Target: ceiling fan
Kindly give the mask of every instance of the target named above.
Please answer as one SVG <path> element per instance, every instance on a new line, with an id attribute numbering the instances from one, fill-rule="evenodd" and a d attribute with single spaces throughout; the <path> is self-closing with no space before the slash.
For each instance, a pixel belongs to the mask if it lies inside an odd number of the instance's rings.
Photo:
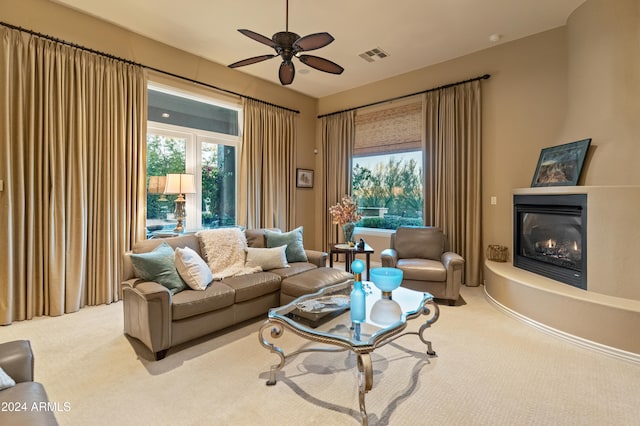
<path id="1" fill-rule="evenodd" d="M 242 60 L 229 65 L 230 68 L 235 68 L 260 62 L 278 56 L 282 56 L 282 62 L 279 69 L 279 78 L 282 85 L 288 85 L 292 83 L 295 75 L 295 68 L 292 60 L 295 55 L 301 62 L 311 67 L 324 72 L 335 74 L 341 74 L 344 70 L 341 66 L 329 60 L 316 56 L 299 53 L 319 49 L 331 43 L 335 39 L 327 32 L 316 33 L 301 37 L 299 35 L 288 30 L 288 0 L 286 2 L 286 28 L 284 32 L 278 32 L 273 35 L 271 39 L 250 30 L 244 29 L 238 29 L 239 32 L 252 39 L 273 48 L 277 54 L 272 54 L 262 55 Z"/>

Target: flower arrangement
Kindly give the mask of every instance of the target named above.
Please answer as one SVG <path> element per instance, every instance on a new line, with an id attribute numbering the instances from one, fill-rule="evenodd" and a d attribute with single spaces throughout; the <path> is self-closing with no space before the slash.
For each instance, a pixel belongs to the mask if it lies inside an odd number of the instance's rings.
<path id="1" fill-rule="evenodd" d="M 333 223 L 343 225 L 347 223 L 353 222 L 357 222 L 361 219 L 362 215 L 358 213 L 358 205 L 357 201 L 353 198 L 349 196 L 343 196 L 341 202 L 329 208 L 329 213 L 332 215 Z"/>

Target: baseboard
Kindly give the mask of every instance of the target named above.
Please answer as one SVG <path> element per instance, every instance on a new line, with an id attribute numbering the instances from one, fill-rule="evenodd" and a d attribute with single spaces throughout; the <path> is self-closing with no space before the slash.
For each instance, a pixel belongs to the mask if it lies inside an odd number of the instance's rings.
<path id="1" fill-rule="evenodd" d="M 546 333 L 570 342 L 570 343 L 619 359 L 636 364 L 640 364 L 640 354 L 637 354 L 608 346 L 579 337 L 562 331 L 546 325 L 531 319 L 507 307 L 496 300 L 487 291 L 485 286 L 483 289 L 486 299 L 502 312 L 528 325 L 538 329 Z"/>

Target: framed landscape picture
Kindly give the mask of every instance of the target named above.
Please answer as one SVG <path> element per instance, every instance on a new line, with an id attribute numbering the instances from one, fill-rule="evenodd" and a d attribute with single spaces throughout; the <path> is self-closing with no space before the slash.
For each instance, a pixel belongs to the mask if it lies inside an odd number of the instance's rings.
<path id="1" fill-rule="evenodd" d="M 302 188 L 312 188 L 313 186 L 314 175 L 314 171 L 309 169 L 304 169 L 298 168 L 297 171 L 296 186 Z"/>
<path id="2" fill-rule="evenodd" d="M 582 140 L 562 145 L 542 149 L 531 185 L 531 187 L 552 186 L 572 186 L 577 185 L 588 149 L 591 141 L 591 138 Z"/>

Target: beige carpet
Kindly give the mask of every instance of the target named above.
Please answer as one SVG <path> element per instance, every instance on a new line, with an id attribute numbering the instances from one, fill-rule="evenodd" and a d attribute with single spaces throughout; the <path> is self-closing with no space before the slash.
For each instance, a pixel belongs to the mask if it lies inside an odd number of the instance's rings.
<path id="1" fill-rule="evenodd" d="M 269 367 L 278 359 L 258 344 L 257 332 L 262 321 L 258 320 L 171 351 L 163 361 L 153 362 L 145 349 L 122 335 L 122 305 L 117 304 L 86 308 L 77 313 L 53 318 L 40 318 L 0 328 L 0 340 L 31 339 L 36 356 L 36 378 L 45 384 L 50 399 L 63 407 L 67 401 L 71 410 L 55 414 L 62 425 L 356 425 L 360 422 L 354 357 L 346 353 L 309 353 L 292 360 L 278 376 L 279 382 L 273 388 L 265 385 Z M 462 295 L 466 303 L 460 306 L 442 306 L 440 319 L 428 333 L 438 354 L 437 358 L 425 359 L 423 345 L 416 336 L 406 336 L 374 353 L 374 388 L 366 397 L 370 425 L 637 425 L 640 418 L 640 366 L 582 348 L 528 326 L 504 314 L 488 303 L 481 288 L 463 288 Z M 281 340 L 284 347 L 294 349 L 304 343 L 299 337 L 286 333 Z"/>

